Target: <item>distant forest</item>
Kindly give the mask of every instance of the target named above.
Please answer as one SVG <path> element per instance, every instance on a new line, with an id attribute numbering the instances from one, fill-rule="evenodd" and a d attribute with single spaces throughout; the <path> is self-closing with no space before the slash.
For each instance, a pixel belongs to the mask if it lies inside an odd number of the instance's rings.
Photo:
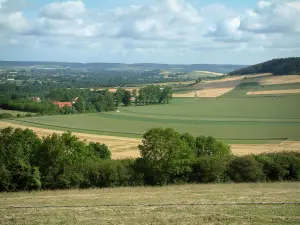
<path id="1" fill-rule="evenodd" d="M 295 75 L 299 74 L 300 76 L 300 57 L 293 57 L 289 58 L 284 58 L 274 59 L 269 61 L 239 69 L 229 73 L 229 75 L 244 75 L 248 74 L 267 73 L 272 73 L 275 75 Z"/>

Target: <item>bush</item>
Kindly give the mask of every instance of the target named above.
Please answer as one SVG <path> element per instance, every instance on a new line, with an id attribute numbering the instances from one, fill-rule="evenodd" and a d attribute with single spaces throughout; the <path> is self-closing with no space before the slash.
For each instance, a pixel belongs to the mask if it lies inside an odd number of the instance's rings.
<path id="1" fill-rule="evenodd" d="M 229 178 L 226 172 L 227 166 L 230 159 L 230 157 L 222 156 L 202 156 L 204 157 L 197 158 L 192 164 L 192 171 L 190 175 L 190 182 L 209 183 L 221 183 L 229 181 Z"/>
<path id="2" fill-rule="evenodd" d="M 257 161 L 255 159 L 252 155 L 248 156 L 237 157 L 230 161 L 229 163 L 227 172 L 231 180 L 235 182 L 259 182 L 265 180 L 265 176 L 263 172 L 263 165 Z"/>
<path id="3" fill-rule="evenodd" d="M 263 164 L 264 172 L 265 173 L 268 180 L 273 181 L 299 181 L 300 179 L 300 162 L 299 153 L 292 153 L 294 152 L 288 153 L 284 152 L 282 153 L 278 153 L 264 154 L 256 156 L 255 156 L 258 161 Z"/>
<path id="4" fill-rule="evenodd" d="M 92 152 L 93 151 L 99 158 L 104 159 L 111 159 L 111 153 L 106 145 L 97 143 L 91 142 L 88 146 Z"/>
<path id="5" fill-rule="evenodd" d="M 130 186 L 143 185 L 143 177 L 138 175 L 135 170 L 135 160 L 104 160 L 97 163 L 90 167 L 90 170 L 88 175 L 90 184 L 88 186 L 99 187 L 111 187 Z"/>
<path id="6" fill-rule="evenodd" d="M 1 113 L 0 115 L 0 119 L 6 119 L 11 118 L 14 116 L 12 114 L 8 113 Z"/>
<path id="7" fill-rule="evenodd" d="M 32 114 L 31 113 L 27 113 L 26 116 L 27 117 L 32 117 Z"/>
<path id="8" fill-rule="evenodd" d="M 196 138 L 196 153 L 195 151 L 196 156 L 204 156 L 223 155 L 227 155 L 231 154 L 231 151 L 230 146 L 218 141 L 214 138 L 212 137 L 208 137 L 200 136 Z"/>

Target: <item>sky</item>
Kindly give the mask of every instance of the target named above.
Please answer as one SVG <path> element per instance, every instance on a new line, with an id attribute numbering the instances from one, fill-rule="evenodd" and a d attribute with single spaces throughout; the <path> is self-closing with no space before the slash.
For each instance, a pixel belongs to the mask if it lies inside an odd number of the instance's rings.
<path id="1" fill-rule="evenodd" d="M 156 63 L 183 64 L 253 64 L 276 58 L 300 56 L 300 0 L 268 0 L 264 1 L 250 0 L 0 0 L 0 60 L 27 61 L 52 61 L 75 62 Z"/>

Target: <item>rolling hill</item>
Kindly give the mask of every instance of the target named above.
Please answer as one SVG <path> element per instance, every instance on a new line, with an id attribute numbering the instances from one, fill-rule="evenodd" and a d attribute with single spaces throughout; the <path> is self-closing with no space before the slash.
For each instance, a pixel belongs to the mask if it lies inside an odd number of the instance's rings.
<path id="1" fill-rule="evenodd" d="M 186 72 L 188 73 L 194 71 L 207 71 L 219 73 L 227 73 L 231 71 L 245 67 L 245 65 L 233 65 L 211 64 L 193 64 L 189 65 L 177 64 L 167 64 L 145 63 L 126 64 L 122 63 L 81 63 L 59 62 L 37 62 L 31 61 L 33 62 L 27 61 L 0 61 L 0 68 L 25 68 L 29 67 L 40 68 L 68 68 L 77 69 L 100 70 L 108 70 L 129 71 L 144 70 L 142 71 L 149 70 L 166 70 L 182 72 Z"/>
<path id="2" fill-rule="evenodd" d="M 295 75 L 299 74 L 300 76 L 300 57 L 293 57 L 289 58 L 282 58 L 274 59 L 258 64 L 250 66 L 230 72 L 229 75 L 241 75 L 252 74 L 267 73 L 271 73 L 275 75 Z"/>

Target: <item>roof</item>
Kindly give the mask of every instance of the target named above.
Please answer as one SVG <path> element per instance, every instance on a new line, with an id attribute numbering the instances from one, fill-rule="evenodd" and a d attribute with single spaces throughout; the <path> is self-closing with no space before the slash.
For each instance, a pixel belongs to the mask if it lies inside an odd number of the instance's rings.
<path id="1" fill-rule="evenodd" d="M 60 108 L 61 108 L 65 107 L 63 106 L 72 107 L 72 102 L 51 102 L 56 105 Z"/>

